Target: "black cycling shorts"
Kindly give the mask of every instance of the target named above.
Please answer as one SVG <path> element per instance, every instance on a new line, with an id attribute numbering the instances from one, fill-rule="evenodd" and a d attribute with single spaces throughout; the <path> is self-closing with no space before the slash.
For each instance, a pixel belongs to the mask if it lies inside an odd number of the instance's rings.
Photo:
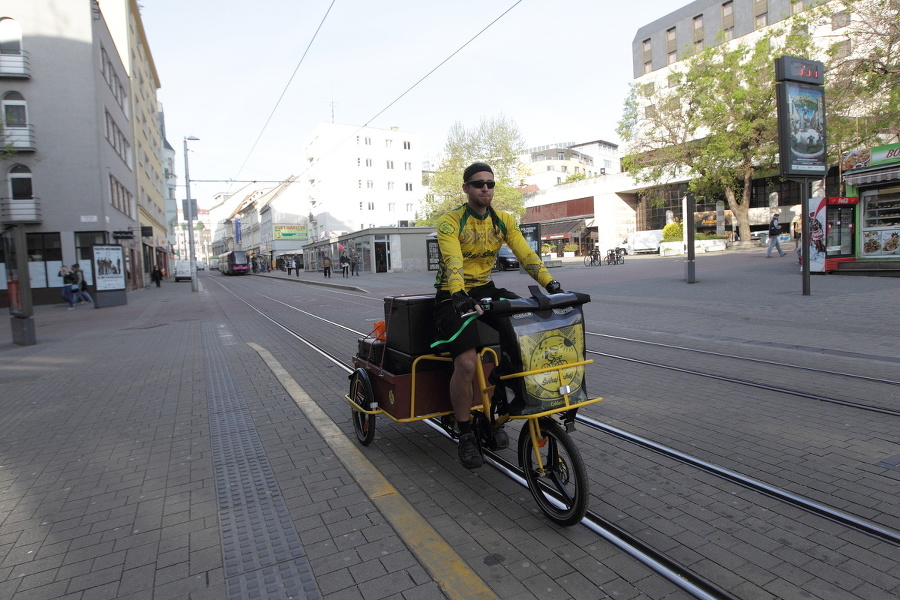
<path id="1" fill-rule="evenodd" d="M 459 330 L 464 321 L 453 308 L 450 292 L 442 290 L 435 295 L 434 320 L 438 340 L 447 340 Z M 473 320 L 453 341 L 444 344 L 435 351 L 449 351 L 451 357 L 455 358 L 467 350 L 473 348 L 480 351 L 485 345 Z M 495 300 L 520 298 L 518 295 L 506 289 L 498 288 L 492 282 L 487 284 L 473 288 L 468 292 L 469 296 L 477 300 L 488 298 Z M 478 319 L 494 329 L 499 329 L 496 320 L 492 318 L 489 310 Z"/>

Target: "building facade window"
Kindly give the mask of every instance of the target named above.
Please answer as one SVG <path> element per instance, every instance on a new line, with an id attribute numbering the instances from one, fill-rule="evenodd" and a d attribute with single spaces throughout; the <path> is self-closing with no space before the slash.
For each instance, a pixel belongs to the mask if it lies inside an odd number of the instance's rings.
<path id="1" fill-rule="evenodd" d="M 75 236 L 76 256 L 82 265 L 87 264 L 92 260 L 93 255 L 92 246 L 97 245 L 102 245 L 106 244 L 106 233 L 102 231 L 95 231 L 91 232 L 76 232 Z"/>
<path id="2" fill-rule="evenodd" d="M 373 161 L 371 158 L 367 158 L 365 161 L 366 167 L 372 167 L 373 165 Z"/>
<path id="3" fill-rule="evenodd" d="M 832 16 L 831 23 L 832 30 L 836 30 L 845 27 L 849 26 L 851 23 L 851 14 L 847 11 L 841 11 L 836 13 Z"/>
<path id="4" fill-rule="evenodd" d="M 114 98 L 119 106 L 127 115 L 129 103 L 127 101 L 126 89 L 123 85 L 105 49 L 101 47 L 101 73 L 113 94 Z"/>
<path id="5" fill-rule="evenodd" d="M 16 200 L 24 200 L 33 198 L 32 174 L 29 168 L 23 165 L 13 165 L 8 172 L 9 198 Z"/>
<path id="6" fill-rule="evenodd" d="M 404 170 L 409 171 L 413 170 L 412 169 L 412 163 L 410 162 L 405 162 L 404 165 Z"/>
<path id="7" fill-rule="evenodd" d="M 373 202 L 368 202 L 367 206 L 369 211 L 374 211 L 375 209 L 375 203 Z"/>
<path id="8" fill-rule="evenodd" d="M 367 180 L 366 185 L 367 189 L 374 189 L 374 181 L 372 180 Z"/>
<path id="9" fill-rule="evenodd" d="M 9 56 L 17 56 L 22 55 L 22 36 L 21 27 L 18 22 L 11 18 L 0 18 L 0 55 Z"/>
<path id="10" fill-rule="evenodd" d="M 852 42 L 849 38 L 838 43 L 835 53 L 835 58 L 841 59 L 848 58 L 852 53 Z"/>
<path id="11" fill-rule="evenodd" d="M 651 39 L 647 39 L 642 42 L 642 50 L 643 72 L 645 74 L 652 72 L 652 44 Z"/>
<path id="12" fill-rule="evenodd" d="M 29 265 L 32 288 L 44 288 L 57 285 L 59 268 L 62 264 L 61 238 L 59 232 L 26 233 L 27 254 L 29 263 L 44 263 Z"/>
<path id="13" fill-rule="evenodd" d="M 755 19 L 755 27 L 758 29 L 768 26 L 768 17 L 767 13 L 762 13 L 764 14 L 757 15 Z"/>
<path id="14" fill-rule="evenodd" d="M 394 169 L 394 162 L 391 160 L 387 160 L 386 163 L 386 168 L 389 169 Z"/>
<path id="15" fill-rule="evenodd" d="M 723 3 L 721 7 L 722 15 L 722 27 L 724 34 L 725 41 L 729 41 L 733 39 L 734 35 L 734 7 L 733 0 L 729 0 L 728 2 Z"/>
<path id="16" fill-rule="evenodd" d="M 27 104 L 23 96 L 19 92 L 11 91 L 5 94 L 2 99 L 2 112 L 3 122 L 1 126 L 15 128 L 24 128 L 28 126 Z"/>
<path id="17" fill-rule="evenodd" d="M 387 182 L 387 190 L 390 191 L 394 190 L 394 188 L 395 182 L 391 181 Z"/>
<path id="18" fill-rule="evenodd" d="M 110 194 L 110 204 L 116 209 L 130 217 L 134 217 L 133 210 L 133 194 L 119 181 L 113 176 L 109 174 Z"/>
<path id="19" fill-rule="evenodd" d="M 405 190 L 409 192 L 409 191 L 413 191 L 413 184 L 408 182 L 405 185 Z"/>

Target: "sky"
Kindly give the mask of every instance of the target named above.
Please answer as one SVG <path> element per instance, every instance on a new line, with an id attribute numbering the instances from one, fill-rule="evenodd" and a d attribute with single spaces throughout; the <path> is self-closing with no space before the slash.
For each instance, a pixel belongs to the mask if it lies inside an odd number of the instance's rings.
<path id="1" fill-rule="evenodd" d="M 166 138 L 177 153 L 178 197 L 183 198 L 183 139 L 189 135 L 200 139 L 188 142 L 192 194 L 201 208 L 209 208 L 214 193 L 237 191 L 246 180 L 280 181 L 303 172 L 303 144 L 318 123 L 329 122 L 383 128 L 395 127 L 422 135 L 424 157 L 433 161 L 439 156 L 451 128 L 457 121 L 471 130 L 484 119 L 503 116 L 517 125 L 528 147 L 564 142 L 585 142 L 600 139 L 620 144 L 615 131 L 633 75 L 631 45 L 638 28 L 660 18 L 688 2 L 643 0 L 622 4 L 593 0 L 278 0 L 196 2 L 189 0 L 139 0 L 144 26 L 160 82 L 158 96 L 165 114 Z"/>

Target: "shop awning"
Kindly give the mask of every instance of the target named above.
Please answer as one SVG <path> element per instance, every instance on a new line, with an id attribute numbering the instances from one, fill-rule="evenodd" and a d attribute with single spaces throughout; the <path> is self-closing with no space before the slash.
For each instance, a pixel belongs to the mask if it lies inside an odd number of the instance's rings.
<path id="1" fill-rule="evenodd" d="M 541 238 L 545 240 L 552 239 L 563 239 L 569 237 L 570 233 L 583 229 L 585 221 L 582 217 L 579 219 L 545 223 L 541 223 Z"/>
<path id="2" fill-rule="evenodd" d="M 890 168 L 874 169 L 856 172 L 845 172 L 844 177 L 844 181 L 849 184 L 854 186 L 865 185 L 896 180 L 900 180 L 900 167 L 896 167 Z"/>

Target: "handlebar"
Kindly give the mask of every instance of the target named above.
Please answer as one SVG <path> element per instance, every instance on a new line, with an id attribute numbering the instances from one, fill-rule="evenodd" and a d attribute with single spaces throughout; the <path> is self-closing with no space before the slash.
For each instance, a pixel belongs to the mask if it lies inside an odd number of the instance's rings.
<path id="1" fill-rule="evenodd" d="M 536 286 L 530 286 L 531 297 L 502 300 L 493 300 L 487 297 L 478 301 L 483 310 L 499 316 L 503 316 L 512 314 L 557 308 L 563 308 L 585 304 L 591 300 L 588 294 L 577 292 L 563 292 L 555 294 L 545 294 Z M 464 319 L 477 314 L 477 311 L 471 311 L 460 316 Z"/>

